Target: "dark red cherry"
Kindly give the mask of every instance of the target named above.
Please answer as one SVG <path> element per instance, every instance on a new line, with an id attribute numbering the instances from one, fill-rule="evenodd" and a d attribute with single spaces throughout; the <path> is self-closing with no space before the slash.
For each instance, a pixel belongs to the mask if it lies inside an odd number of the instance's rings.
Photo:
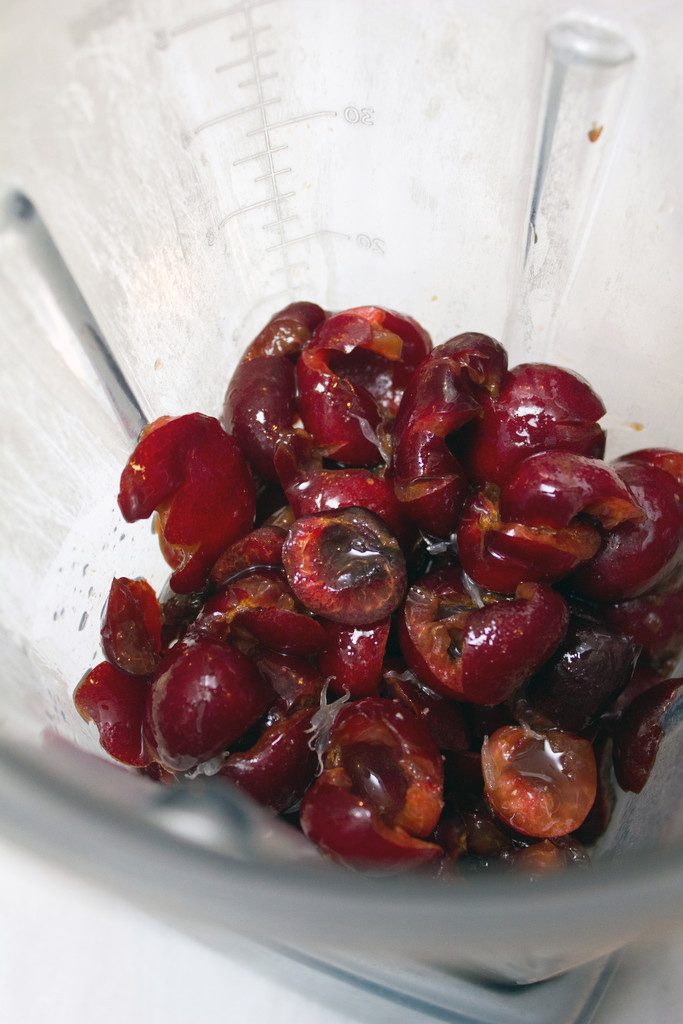
<path id="1" fill-rule="evenodd" d="M 260 803 L 280 813 L 287 811 L 298 803 L 314 780 L 318 762 L 316 752 L 310 747 L 312 710 L 303 709 L 267 728 L 253 746 L 247 750 L 231 754 L 219 773 L 219 777 L 228 779 Z"/>
<path id="2" fill-rule="evenodd" d="M 624 522 L 604 535 L 601 548 L 595 556 L 580 566 L 572 576 L 572 587 L 578 595 L 597 601 L 613 602 L 637 597 L 675 577 L 683 557 L 683 489 L 667 471 L 625 457 L 613 464 L 617 473 L 626 484 L 644 513 L 644 520 Z"/>
<path id="3" fill-rule="evenodd" d="M 502 728 L 486 739 L 482 748 L 482 762 L 486 798 L 497 816 L 507 825 L 523 834 L 540 838 L 551 838 L 567 835 L 583 823 L 594 802 L 597 789 L 597 771 L 592 746 L 588 741 L 556 729 L 541 735 L 523 726 L 509 726 Z"/>
<path id="4" fill-rule="evenodd" d="M 74 691 L 74 703 L 81 717 L 87 722 L 94 722 L 99 732 L 101 747 L 115 759 L 129 766 L 144 767 L 153 760 L 146 747 L 143 737 L 143 725 L 149 680 L 127 674 L 104 662 L 87 672 Z"/>
<path id="5" fill-rule="evenodd" d="M 318 668 L 307 659 L 303 657 L 275 652 L 264 649 L 255 649 L 251 656 L 259 671 L 276 695 L 275 701 L 268 712 L 266 722 L 270 725 L 303 709 L 319 707 L 324 680 Z"/>
<path id="6" fill-rule="evenodd" d="M 302 517 L 291 527 L 283 549 L 283 563 L 289 584 L 296 597 L 311 611 L 339 623 L 361 626 L 377 622 L 393 612 L 404 596 L 406 585 L 405 561 L 397 541 L 377 517 L 363 509 L 350 508 Z"/>
<path id="7" fill-rule="evenodd" d="M 420 684 L 414 674 L 408 669 L 386 667 L 383 673 L 383 691 L 386 696 L 403 704 L 425 723 L 436 744 L 441 751 L 466 751 L 469 747 L 469 738 L 462 712 L 457 704 L 442 697 Z"/>
<path id="8" fill-rule="evenodd" d="M 651 773 L 664 733 L 667 718 L 679 704 L 683 690 L 683 678 L 666 680 L 650 688 L 633 700 L 623 713 L 613 731 L 613 755 L 615 772 L 618 783 L 623 790 L 641 793 Z"/>
<path id="9" fill-rule="evenodd" d="M 210 578 L 212 585 L 220 587 L 225 586 L 246 571 L 267 566 L 280 566 L 282 548 L 287 530 L 271 526 L 262 526 L 232 544 L 220 557 L 211 569 Z"/>
<path id="10" fill-rule="evenodd" d="M 526 692 L 526 699 L 531 708 L 564 730 L 581 733 L 626 686 L 633 673 L 639 649 L 630 637 L 615 633 L 598 623 L 574 618 L 564 640 L 550 659 L 530 682 Z"/>
<path id="11" fill-rule="evenodd" d="M 161 639 L 162 619 L 160 606 L 153 588 L 146 580 L 121 577 L 112 581 L 104 616 L 101 632 L 103 650 L 109 661 L 121 670 L 134 675 L 150 675 L 157 666 L 161 651 Z"/>
<path id="12" fill-rule="evenodd" d="M 642 646 L 643 652 L 651 662 L 657 665 L 677 656 L 683 647 L 683 582 L 673 589 L 656 592 L 602 607 L 601 614 L 605 621 L 614 629 L 631 636 L 636 643 Z"/>
<path id="13" fill-rule="evenodd" d="M 435 829 L 443 804 L 443 769 L 440 756 L 425 726 L 400 704 L 378 698 L 366 698 L 342 709 L 331 730 L 324 771 L 305 796 L 301 811 L 301 824 L 305 835 L 336 859 L 357 866 L 373 866 L 398 869 L 432 861 L 441 855 L 441 847 L 423 839 Z"/>
<path id="14" fill-rule="evenodd" d="M 333 622 L 325 623 L 326 647 L 319 657 L 318 661 L 321 674 L 329 683 L 331 693 L 338 696 L 345 692 L 350 693 L 353 698 L 378 695 L 381 681 L 382 665 L 390 627 L 389 618 L 365 627 L 349 626 Z"/>
<path id="15" fill-rule="evenodd" d="M 410 588 L 400 622 L 400 643 L 405 659 L 421 681 L 444 696 L 483 705 L 493 705 L 503 701 L 541 666 L 558 646 L 567 628 L 568 612 L 564 600 L 548 588 L 532 583 L 520 584 L 515 600 L 501 600 L 477 607 L 476 600 L 466 588 L 460 569 L 445 569 L 426 577 Z"/>
<path id="16" fill-rule="evenodd" d="M 483 416 L 468 427 L 457 450 L 471 477 L 481 484 L 492 483 L 502 486 L 521 460 L 537 452 L 559 450 L 600 459 L 604 452 L 604 433 L 597 422 L 605 413 L 605 406 L 586 381 L 577 374 L 553 365 L 529 362 L 511 369 L 503 379 L 497 397 L 482 398 Z"/>
<path id="17" fill-rule="evenodd" d="M 165 659 L 149 690 L 147 705 L 147 727 L 154 747 L 162 764 L 173 770 L 186 771 L 219 755 L 246 732 L 274 702 L 275 694 L 250 660 L 233 646 L 209 640 L 199 640 L 193 643 L 176 645 Z"/>
<path id="18" fill-rule="evenodd" d="M 249 469 L 234 439 L 225 433 L 216 419 L 196 413 L 174 418 L 162 417 L 146 429 L 123 471 L 118 502 L 123 516 L 130 523 L 157 513 L 157 527 L 163 554 L 175 570 L 171 578 L 171 586 L 178 592 L 185 593 L 201 589 L 215 560 L 231 543 L 252 527 L 255 511 L 255 490 Z"/>

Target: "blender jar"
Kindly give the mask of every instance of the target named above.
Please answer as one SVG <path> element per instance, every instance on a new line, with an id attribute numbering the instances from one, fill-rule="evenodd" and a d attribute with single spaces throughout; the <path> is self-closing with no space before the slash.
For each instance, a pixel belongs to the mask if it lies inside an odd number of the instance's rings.
<path id="1" fill-rule="evenodd" d="M 467 328 L 489 333 L 506 343 L 512 363 L 531 358 L 564 364 L 588 376 L 607 405 L 608 453 L 679 442 L 681 219 L 678 191 L 683 165 L 683 140 L 671 121 L 680 94 L 683 11 L 674 4 L 602 1 L 582 9 L 558 2 L 335 0 L 213 0 L 111 0 L 107 2 L 7 3 L 0 15 L 0 351 L 2 445 L 0 630 L 3 636 L 0 819 L 7 831 L 184 925 L 215 935 L 235 929 L 446 1007 L 460 1000 L 482 1021 L 483 979 L 534 982 L 584 964 L 581 985 L 591 991 L 608 954 L 637 937 L 683 921 L 680 709 L 673 710 L 655 774 L 642 800 L 624 799 L 591 872 L 532 883 L 473 877 L 447 893 L 423 879 L 368 879 L 337 870 L 244 799 L 204 782 L 168 791 L 102 760 L 96 739 L 71 706 L 72 686 L 98 657 L 99 615 L 112 575 L 143 575 L 160 586 L 165 572 L 148 524 L 124 525 L 115 506 L 118 474 L 142 425 L 159 415 L 196 409 L 215 414 L 240 352 L 275 308 L 306 297 L 332 309 L 373 302 L 411 312 L 439 342 Z"/>

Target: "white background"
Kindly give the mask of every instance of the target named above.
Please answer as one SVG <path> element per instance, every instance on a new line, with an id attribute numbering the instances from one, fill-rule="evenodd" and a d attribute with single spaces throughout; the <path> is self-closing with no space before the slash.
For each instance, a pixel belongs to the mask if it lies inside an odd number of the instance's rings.
<path id="1" fill-rule="evenodd" d="M 290 962 L 236 938 L 229 955 L 212 950 L 120 901 L 10 845 L 0 842 L 0 1021 L 4 1024 L 213 1024 L 225 1022 L 284 1024 L 427 1024 L 428 1017 L 298 966 L 294 973 Z M 593 1024 L 681 1024 L 683 1017 L 683 935 L 667 944 L 627 953 Z"/>

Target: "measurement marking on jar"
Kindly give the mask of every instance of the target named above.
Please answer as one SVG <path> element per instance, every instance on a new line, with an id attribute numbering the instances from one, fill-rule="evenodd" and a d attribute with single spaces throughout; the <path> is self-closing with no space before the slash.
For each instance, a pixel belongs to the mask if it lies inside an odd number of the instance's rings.
<path id="1" fill-rule="evenodd" d="M 196 17 L 185 22 L 169 31 L 168 36 L 174 38 L 178 36 L 239 13 L 243 13 L 245 9 L 245 4 L 241 3 L 231 7 L 221 9 Z M 275 0 L 250 0 L 249 8 L 257 8 L 273 2 Z"/>
<path id="2" fill-rule="evenodd" d="M 255 183 L 265 180 L 268 180 L 275 176 L 279 176 L 284 174 L 291 173 L 292 169 L 291 167 L 284 168 L 278 169 L 256 177 L 253 179 Z"/>
<path id="3" fill-rule="evenodd" d="M 297 243 L 305 241 L 315 237 L 328 235 L 340 237 L 348 240 L 350 236 L 344 233 L 329 229 L 321 229 L 297 237 L 285 240 L 279 243 L 267 247 L 266 252 L 276 251 Z"/>
<path id="4" fill-rule="evenodd" d="M 286 150 L 289 148 L 288 144 L 283 144 L 269 149 L 263 149 L 256 152 L 234 160 L 232 166 L 238 166 L 245 163 L 262 158 L 270 153 L 274 153 Z"/>
<path id="5" fill-rule="evenodd" d="M 244 57 L 219 65 L 215 69 L 215 73 L 221 73 L 248 64 L 252 63 L 252 55 L 250 54 Z M 269 49 L 256 54 L 259 59 L 263 59 L 267 57 L 272 56 L 277 52 L 273 49 Z"/>
<path id="6" fill-rule="evenodd" d="M 278 203 L 295 195 L 293 191 L 276 196 L 272 196 L 262 200 L 246 205 L 231 212 L 222 219 L 217 226 L 218 230 L 231 220 L 240 215 L 255 209 Z"/>
<path id="7" fill-rule="evenodd" d="M 230 36 L 230 41 L 238 41 L 241 39 L 248 38 L 272 29 L 272 25 L 262 25 L 255 27 L 246 29 L 239 32 L 235 33 Z"/>
<path id="8" fill-rule="evenodd" d="M 285 216 L 280 219 L 281 220 L 271 221 L 266 224 L 262 225 L 262 230 L 266 230 L 274 227 L 278 227 L 282 224 L 299 219 L 296 215 L 292 214 L 292 215 Z"/>
<path id="9" fill-rule="evenodd" d="M 204 122 L 194 129 L 195 136 L 208 128 L 213 127 L 236 117 L 256 111 L 261 109 L 262 105 L 273 105 L 281 102 L 281 97 L 265 100 L 263 104 L 259 103 L 246 106 L 213 118 Z"/>
<path id="10" fill-rule="evenodd" d="M 275 70 L 274 72 L 262 75 L 260 80 L 263 82 L 275 79 L 279 77 L 279 73 Z M 256 79 L 253 77 L 238 83 L 238 88 L 244 88 L 256 84 Z"/>
<path id="11" fill-rule="evenodd" d="M 358 107 L 350 105 L 343 109 L 343 117 L 346 122 L 351 125 L 356 125 L 371 126 L 375 124 L 374 117 L 374 108 L 370 107 Z"/>
<path id="12" fill-rule="evenodd" d="M 385 248 L 386 243 L 384 239 L 377 237 L 372 237 L 366 234 L 361 233 L 357 235 L 355 240 L 358 246 L 372 253 L 380 255 L 385 255 Z"/>
<path id="13" fill-rule="evenodd" d="M 251 136 L 261 134 L 265 131 L 269 131 L 289 125 L 305 121 L 324 116 L 337 117 L 337 111 L 324 110 L 296 116 L 279 122 L 269 123 L 266 128 L 255 129 L 247 132 L 247 136 Z"/>

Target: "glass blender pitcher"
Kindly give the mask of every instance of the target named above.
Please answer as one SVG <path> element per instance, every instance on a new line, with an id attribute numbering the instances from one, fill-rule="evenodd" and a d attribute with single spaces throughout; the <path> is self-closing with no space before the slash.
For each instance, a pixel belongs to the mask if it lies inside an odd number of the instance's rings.
<path id="1" fill-rule="evenodd" d="M 512 364 L 527 359 L 558 362 L 588 376 L 607 406 L 608 456 L 653 444 L 680 446 L 682 219 L 678 193 L 683 172 L 683 139 L 674 122 L 683 76 L 679 55 L 683 10 L 676 4 L 605 0 L 578 8 L 565 2 L 478 0 L 224 0 L 8 1 L 0 15 L 0 407 L 2 442 L 0 631 L 3 641 L 0 818 L 4 831 L 204 936 L 240 931 L 306 959 L 475 1021 L 534 1021 L 587 1019 L 614 951 L 632 940 L 683 923 L 680 708 L 674 708 L 646 799 L 623 799 L 591 872 L 537 881 L 471 878 L 448 892 L 422 878 L 369 879 L 336 869 L 243 797 L 204 784 L 168 790 L 104 761 L 93 734 L 71 706 L 72 687 L 97 657 L 100 610 L 113 574 L 144 575 L 158 587 L 166 575 L 147 524 L 123 524 L 115 504 L 118 475 L 140 429 L 156 416 L 198 410 L 216 415 L 238 355 L 273 311 L 300 297 L 333 309 L 372 303 L 408 311 L 439 341 L 465 330 L 486 331 L 506 344 Z"/>

